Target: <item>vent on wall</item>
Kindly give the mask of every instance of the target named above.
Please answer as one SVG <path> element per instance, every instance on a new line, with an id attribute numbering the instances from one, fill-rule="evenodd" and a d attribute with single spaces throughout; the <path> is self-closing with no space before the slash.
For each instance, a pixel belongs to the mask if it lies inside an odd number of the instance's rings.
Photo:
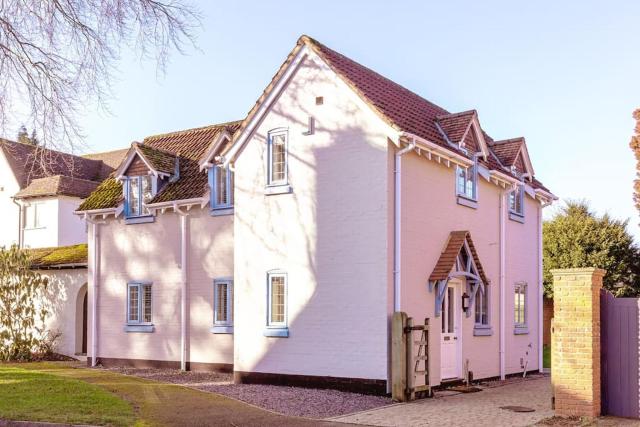
<path id="1" fill-rule="evenodd" d="M 323 102 L 324 100 L 322 96 L 318 96 L 320 97 L 316 97 L 315 100 L 316 105 L 323 105 Z"/>

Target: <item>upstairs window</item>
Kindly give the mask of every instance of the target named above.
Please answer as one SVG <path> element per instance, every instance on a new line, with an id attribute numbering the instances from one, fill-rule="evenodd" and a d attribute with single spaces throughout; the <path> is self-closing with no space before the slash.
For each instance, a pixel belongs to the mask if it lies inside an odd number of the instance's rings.
<path id="1" fill-rule="evenodd" d="M 211 192 L 211 209 L 227 209 L 233 207 L 233 172 L 228 168 L 217 165 L 209 169 L 209 176 Z"/>
<path id="2" fill-rule="evenodd" d="M 516 189 L 509 193 L 509 209 L 511 213 L 522 216 L 524 215 L 524 185 L 520 183 Z"/>
<path id="3" fill-rule="evenodd" d="M 288 164 L 287 166 L 288 157 L 287 153 L 288 145 L 288 133 L 286 130 L 270 131 L 268 138 L 268 170 L 267 185 L 272 186 L 283 185 L 287 185 Z"/>
<path id="4" fill-rule="evenodd" d="M 153 187 L 153 177 L 149 175 L 145 175 L 143 176 L 136 176 L 128 177 L 125 182 L 126 189 L 125 202 L 125 211 L 127 217 L 137 217 L 151 215 L 145 204 L 150 201 L 154 194 Z"/>
<path id="5" fill-rule="evenodd" d="M 32 203 L 25 206 L 25 220 L 24 229 L 35 229 L 44 227 L 44 205 L 41 203 Z"/>
<path id="6" fill-rule="evenodd" d="M 152 324 L 152 284 L 128 283 L 127 308 L 127 325 L 137 325 Z"/>
<path id="7" fill-rule="evenodd" d="M 458 196 L 461 196 L 471 200 L 477 200 L 477 167 L 475 163 L 473 166 L 464 167 L 460 166 L 456 166 L 456 191 Z"/>

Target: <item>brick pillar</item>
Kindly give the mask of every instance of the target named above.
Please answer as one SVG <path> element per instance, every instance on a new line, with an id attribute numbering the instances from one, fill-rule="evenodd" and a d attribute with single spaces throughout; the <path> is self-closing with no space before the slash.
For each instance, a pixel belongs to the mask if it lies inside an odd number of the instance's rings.
<path id="1" fill-rule="evenodd" d="M 552 379 L 556 416 L 573 416 L 596 417 L 600 415 L 601 408 L 600 361 L 600 291 L 605 270 L 593 268 L 552 270 L 554 290 L 554 316 L 552 340 Z"/>

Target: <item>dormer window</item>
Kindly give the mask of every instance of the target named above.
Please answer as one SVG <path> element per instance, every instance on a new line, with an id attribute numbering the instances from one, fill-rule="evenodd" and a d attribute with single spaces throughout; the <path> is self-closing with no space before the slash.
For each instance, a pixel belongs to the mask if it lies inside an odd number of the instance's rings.
<path id="1" fill-rule="evenodd" d="M 126 217 L 129 218 L 141 217 L 151 215 L 146 205 L 154 196 L 154 177 L 147 175 L 141 176 L 133 176 L 127 177 L 124 184 L 126 189 L 125 196 L 125 209 Z"/>
<path id="2" fill-rule="evenodd" d="M 233 173 L 228 167 L 224 167 L 221 165 L 215 165 L 209 169 L 209 181 L 211 192 L 211 199 L 210 201 L 212 213 L 216 214 L 221 214 L 221 211 L 227 212 L 233 208 Z"/>
<path id="3" fill-rule="evenodd" d="M 513 190 L 509 193 L 509 208 L 510 214 L 514 214 L 520 216 L 520 217 L 524 216 L 524 184 L 518 184 L 517 188 Z"/>
<path id="4" fill-rule="evenodd" d="M 477 201 L 477 159 L 473 166 L 456 166 L 456 189 L 457 195 L 473 201 Z"/>

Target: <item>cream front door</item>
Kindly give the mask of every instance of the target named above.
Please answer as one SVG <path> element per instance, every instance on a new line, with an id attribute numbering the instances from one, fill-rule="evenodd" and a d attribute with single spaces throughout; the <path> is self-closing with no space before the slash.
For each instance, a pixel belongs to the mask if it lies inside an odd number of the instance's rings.
<path id="1" fill-rule="evenodd" d="M 441 379 L 446 379 L 459 378 L 461 374 L 460 370 L 461 350 L 461 336 L 460 332 L 461 316 L 461 300 L 460 291 L 461 283 L 453 278 L 448 283 L 443 300 L 443 304 L 441 312 Z"/>

